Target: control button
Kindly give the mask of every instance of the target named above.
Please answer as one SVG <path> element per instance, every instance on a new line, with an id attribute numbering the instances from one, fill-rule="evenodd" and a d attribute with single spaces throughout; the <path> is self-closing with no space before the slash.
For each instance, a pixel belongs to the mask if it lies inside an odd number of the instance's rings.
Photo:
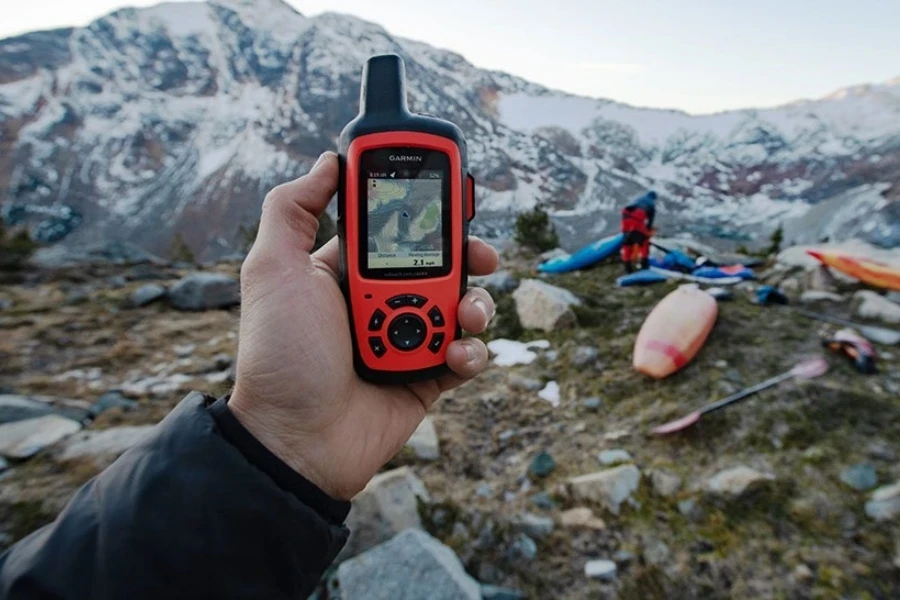
<path id="1" fill-rule="evenodd" d="M 424 321 L 416 315 L 409 313 L 405 313 L 393 319 L 388 328 L 388 336 L 390 341 L 393 346 L 401 350 L 408 351 L 416 349 L 423 344 L 426 338 L 426 325 Z"/>
<path id="2" fill-rule="evenodd" d="M 429 309 L 428 316 L 431 322 L 434 327 L 443 327 L 445 324 L 443 316 L 437 305 Z"/>
<path id="3" fill-rule="evenodd" d="M 438 332 L 433 335 L 430 343 L 429 344 L 428 349 L 433 353 L 438 353 L 443 343 L 445 338 L 445 334 Z"/>
<path id="4" fill-rule="evenodd" d="M 368 339 L 370 347 L 375 356 L 381 358 L 387 351 L 387 350 L 382 339 L 379 337 L 369 337 Z"/>
<path id="5" fill-rule="evenodd" d="M 381 330 L 386 316 L 384 312 L 377 308 L 372 315 L 368 325 L 368 330 L 373 332 Z"/>
<path id="6" fill-rule="evenodd" d="M 422 308 L 427 303 L 427 299 L 421 296 L 413 294 L 405 294 L 401 295 L 395 296 L 387 300 L 386 304 L 393 309 L 397 309 L 408 306 L 416 308 Z"/>

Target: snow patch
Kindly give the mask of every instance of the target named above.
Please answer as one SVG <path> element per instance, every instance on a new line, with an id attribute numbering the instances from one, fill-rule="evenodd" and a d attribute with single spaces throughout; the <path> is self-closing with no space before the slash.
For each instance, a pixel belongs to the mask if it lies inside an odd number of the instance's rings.
<path id="1" fill-rule="evenodd" d="M 519 364 L 529 365 L 537 358 L 537 354 L 531 350 L 536 349 L 546 349 L 550 347 L 550 342 L 546 340 L 539 340 L 526 343 L 500 338 L 488 342 L 487 347 L 495 356 L 493 363 L 499 366 L 511 366 Z"/>
<path id="2" fill-rule="evenodd" d="M 555 381 L 549 381 L 542 390 L 538 391 L 538 396 L 542 399 L 548 402 L 555 408 L 559 406 L 560 402 L 560 389 L 558 383 Z"/>

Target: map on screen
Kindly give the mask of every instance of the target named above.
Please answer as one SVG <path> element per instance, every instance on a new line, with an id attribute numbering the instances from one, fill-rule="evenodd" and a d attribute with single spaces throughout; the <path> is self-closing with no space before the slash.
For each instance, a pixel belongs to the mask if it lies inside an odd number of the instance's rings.
<path id="1" fill-rule="evenodd" d="M 428 267 L 443 267 L 441 208 L 442 179 L 437 178 L 415 179 L 395 179 L 369 178 L 367 191 L 368 207 L 368 268 L 373 269 Z"/>

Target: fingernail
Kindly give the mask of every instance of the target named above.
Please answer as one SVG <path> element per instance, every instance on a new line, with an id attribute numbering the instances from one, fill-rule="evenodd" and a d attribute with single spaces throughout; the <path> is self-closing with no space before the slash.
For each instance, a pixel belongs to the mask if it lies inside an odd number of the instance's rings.
<path id="1" fill-rule="evenodd" d="M 477 297 L 472 300 L 473 305 L 477 307 L 484 315 L 488 322 L 493 316 L 491 309 L 489 308 L 487 304 L 482 298 Z"/>
<path id="2" fill-rule="evenodd" d="M 326 151 L 321 154 L 314 165 L 310 171 L 311 172 L 315 171 L 318 168 L 324 163 L 330 152 Z"/>
<path id="3" fill-rule="evenodd" d="M 465 349 L 467 356 L 467 363 L 472 363 L 476 360 L 477 356 L 474 346 L 470 343 L 464 343 L 463 345 Z"/>

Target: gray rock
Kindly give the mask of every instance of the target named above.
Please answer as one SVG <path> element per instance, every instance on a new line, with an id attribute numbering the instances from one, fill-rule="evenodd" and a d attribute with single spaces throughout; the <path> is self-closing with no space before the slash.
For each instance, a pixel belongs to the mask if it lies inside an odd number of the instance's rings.
<path id="1" fill-rule="evenodd" d="M 415 454 L 419 458 L 425 460 L 436 460 L 440 457 L 439 442 L 432 418 L 431 416 L 426 416 L 414 432 L 406 444 Z"/>
<path id="2" fill-rule="evenodd" d="M 510 374 L 508 380 L 508 385 L 510 389 L 522 391 L 535 392 L 543 388 L 544 384 L 541 380 L 522 376 L 517 374 Z"/>
<path id="3" fill-rule="evenodd" d="M 606 528 L 605 522 L 601 519 L 595 516 L 592 510 L 586 507 L 575 507 L 560 513 L 559 518 L 561 526 L 568 528 L 585 528 L 597 530 L 601 530 Z"/>
<path id="4" fill-rule="evenodd" d="M 868 290 L 859 290 L 854 295 L 854 299 L 859 303 L 856 309 L 856 313 L 859 317 L 879 320 L 887 323 L 896 324 L 900 323 L 900 304 L 895 303 L 875 292 Z"/>
<path id="5" fill-rule="evenodd" d="M 240 289 L 239 282 L 232 278 L 218 273 L 197 272 L 186 276 L 177 282 L 168 292 L 169 301 L 178 310 L 205 310 L 230 307 L 240 303 Z"/>
<path id="6" fill-rule="evenodd" d="M 138 406 L 137 402 L 126 397 L 118 390 L 112 390 L 103 394 L 89 409 L 91 416 L 96 416 L 112 408 L 120 408 L 126 411 L 134 409 Z"/>
<path id="7" fill-rule="evenodd" d="M 897 454 L 888 444 L 880 440 L 874 440 L 867 446 L 867 455 L 872 458 L 888 462 L 893 462 L 897 460 Z"/>
<path id="8" fill-rule="evenodd" d="M 900 304 L 900 291 L 891 291 L 887 293 L 885 297 L 892 302 Z"/>
<path id="9" fill-rule="evenodd" d="M 596 347 L 590 346 L 578 346 L 571 352 L 571 361 L 574 366 L 579 367 L 584 367 L 596 363 L 599 356 L 599 351 Z"/>
<path id="10" fill-rule="evenodd" d="M 775 480 L 775 475 L 760 472 L 754 469 L 744 466 L 738 466 L 721 471 L 708 480 L 706 486 L 707 491 L 713 494 L 736 498 L 765 486 Z"/>
<path id="11" fill-rule="evenodd" d="M 215 369 L 220 371 L 228 369 L 232 366 L 233 362 L 232 358 L 229 354 L 222 352 L 224 353 L 219 353 L 213 356 L 211 360 Z"/>
<path id="12" fill-rule="evenodd" d="M 600 452 L 598 456 L 600 463 L 606 466 L 616 465 L 615 464 L 631 462 L 632 458 L 629 452 L 623 449 L 608 449 Z"/>
<path id="13" fill-rule="evenodd" d="M 842 302 L 846 299 L 839 294 L 827 291 L 809 290 L 799 296 L 799 302 L 807 304 L 822 302 L 834 302 L 838 303 Z"/>
<path id="14" fill-rule="evenodd" d="M 830 292 L 836 292 L 838 288 L 838 283 L 836 279 L 832 274 L 828 268 L 821 264 L 806 272 L 806 289 L 811 291 Z"/>
<path id="15" fill-rule="evenodd" d="M 491 275 L 471 277 L 468 280 L 470 287 L 482 287 L 488 289 L 492 289 L 501 292 L 511 292 L 518 286 L 518 280 L 509 270 L 498 270 Z"/>
<path id="16" fill-rule="evenodd" d="M 594 579 L 598 579 L 606 581 L 612 581 L 616 579 L 617 573 L 617 567 L 614 561 L 602 559 L 596 559 L 586 562 L 584 569 L 585 575 L 589 578 Z"/>
<path id="17" fill-rule="evenodd" d="M 797 293 L 802 289 L 802 285 L 799 279 L 795 277 L 788 277 L 783 279 L 779 285 L 780 290 L 787 294 L 791 294 L 792 295 Z"/>
<path id="18" fill-rule="evenodd" d="M 19 459 L 26 459 L 81 429 L 80 423 L 74 420 L 52 414 L 0 425 L 0 454 L 8 458 Z"/>
<path id="19" fill-rule="evenodd" d="M 681 477 L 655 468 L 650 474 L 650 479 L 651 485 L 655 493 L 662 497 L 670 497 L 675 495 L 681 487 L 682 481 Z"/>
<path id="20" fill-rule="evenodd" d="M 684 516 L 688 517 L 692 515 L 697 507 L 695 499 L 686 499 L 678 502 L 677 505 L 678 511 Z"/>
<path id="21" fill-rule="evenodd" d="M 538 508 L 546 510 L 553 510 L 557 507 L 557 503 L 545 492 L 541 491 L 531 496 L 529 499 L 532 504 Z"/>
<path id="22" fill-rule="evenodd" d="M 451 549 L 421 530 L 408 530 L 398 534 L 389 541 L 341 564 L 338 569 L 337 576 L 342 600 L 419 600 L 426 597 L 432 600 L 479 600 L 483 597 L 479 584 L 466 573 L 460 561 Z"/>
<path id="23" fill-rule="evenodd" d="M 718 287 L 714 287 L 706 290 L 706 292 L 719 302 L 728 301 L 732 300 L 734 297 L 734 293 L 730 290 L 724 288 Z"/>
<path id="24" fill-rule="evenodd" d="M 513 294 L 519 319 L 523 327 L 531 329 L 540 329 L 546 331 L 552 331 L 562 328 L 571 328 L 577 324 L 577 320 L 570 306 L 582 304 L 580 300 L 569 291 L 535 279 L 525 279 L 519 286 Z"/>
<path id="25" fill-rule="evenodd" d="M 494 489 L 491 484 L 486 482 L 482 482 L 476 487 L 475 494 L 476 496 L 484 498 L 490 498 L 494 496 Z"/>
<path id="26" fill-rule="evenodd" d="M 144 263 L 165 264 L 163 260 L 151 254 L 134 244 L 119 240 L 113 240 L 92 245 L 77 246 L 69 245 L 57 245 L 39 249 L 30 257 L 29 262 L 36 266 L 50 269 L 71 266 L 83 266 L 95 264 L 133 264 Z"/>
<path id="27" fill-rule="evenodd" d="M 106 283 L 110 288 L 115 289 L 119 289 L 127 285 L 128 280 L 124 276 L 120 275 L 116 275 L 106 279 Z"/>
<path id="28" fill-rule="evenodd" d="M 882 521 L 891 520 L 900 515 L 900 481 L 888 486 L 883 486 L 874 491 L 870 499 L 865 506 L 865 512 L 871 518 L 877 521 Z"/>
<path id="29" fill-rule="evenodd" d="M 146 437 L 155 426 L 147 425 L 145 426 L 124 426 L 101 430 L 82 431 L 71 436 L 59 444 L 59 457 L 63 460 L 70 460 L 84 458 L 91 458 L 99 466 L 104 467 L 114 461 L 120 455 Z"/>
<path id="30" fill-rule="evenodd" d="M 658 566 L 664 565 L 669 561 L 671 554 L 669 547 L 665 543 L 658 539 L 654 538 L 649 538 L 644 540 L 643 556 L 646 562 L 651 565 Z"/>
<path id="31" fill-rule="evenodd" d="M 518 590 L 492 585 L 485 584 L 481 586 L 481 594 L 482 600 L 526 600 L 527 598 L 526 594 Z"/>
<path id="32" fill-rule="evenodd" d="M 68 293 L 65 299 L 65 303 L 68 305 L 75 305 L 82 304 L 90 300 L 91 289 L 83 287 L 75 289 Z"/>
<path id="33" fill-rule="evenodd" d="M 0 424 L 7 423 L 44 416 L 53 413 L 52 405 L 47 402 L 39 401 L 30 397 L 10 394 L 0 395 Z"/>
<path id="34" fill-rule="evenodd" d="M 376 475 L 363 490 L 352 500 L 352 507 L 347 519 L 347 525 L 351 533 L 347 543 L 341 553 L 339 560 L 349 558 L 386 541 L 399 532 L 410 528 L 421 529 L 422 525 L 418 509 L 418 501 L 431 501 L 424 484 L 407 466 Z"/>
<path id="35" fill-rule="evenodd" d="M 840 472 L 840 479 L 843 483 L 852 488 L 859 491 L 867 491 L 877 486 L 878 481 L 877 474 L 873 466 L 865 463 L 861 463 L 847 467 Z"/>
<path id="36" fill-rule="evenodd" d="M 589 397 L 582 400 L 582 405 L 587 411 L 591 412 L 595 412 L 601 408 L 602 404 L 602 400 L 598 397 Z"/>
<path id="37" fill-rule="evenodd" d="M 8 310 L 8 309 L 12 308 L 14 304 L 12 300 L 7 298 L 0 298 L 0 311 Z"/>
<path id="38" fill-rule="evenodd" d="M 507 550 L 507 556 L 511 561 L 520 560 L 533 561 L 537 556 L 537 546 L 535 541 L 530 537 L 523 533 L 519 533 L 514 538 Z"/>
<path id="39" fill-rule="evenodd" d="M 547 452 L 541 452 L 533 458 L 529 468 L 529 474 L 538 478 L 542 478 L 551 474 L 556 469 L 556 463 L 552 456 Z"/>
<path id="40" fill-rule="evenodd" d="M 0 473 L 4 472 L 8 469 L 9 465 L 6 459 L 1 456 L 0 457 Z"/>
<path id="41" fill-rule="evenodd" d="M 550 535 L 553 531 L 555 527 L 555 523 L 552 518 L 531 513 L 522 513 L 511 523 L 514 530 L 522 532 L 531 537 L 537 539 L 542 539 Z"/>
<path id="42" fill-rule="evenodd" d="M 638 489 L 640 481 L 640 471 L 635 465 L 626 465 L 568 479 L 568 485 L 572 495 L 576 500 L 600 503 L 615 515 L 619 514 L 621 504 L 630 498 L 633 493 Z"/>
<path id="43" fill-rule="evenodd" d="M 144 306 L 160 299 L 166 295 L 166 288 L 158 284 L 150 283 L 141 286 L 134 291 L 131 296 L 131 302 L 133 306 L 138 307 Z"/>
<path id="44" fill-rule="evenodd" d="M 542 261 L 548 261 L 555 258 L 565 258 L 571 255 L 561 248 L 555 248 L 541 253 L 540 257 Z"/>

